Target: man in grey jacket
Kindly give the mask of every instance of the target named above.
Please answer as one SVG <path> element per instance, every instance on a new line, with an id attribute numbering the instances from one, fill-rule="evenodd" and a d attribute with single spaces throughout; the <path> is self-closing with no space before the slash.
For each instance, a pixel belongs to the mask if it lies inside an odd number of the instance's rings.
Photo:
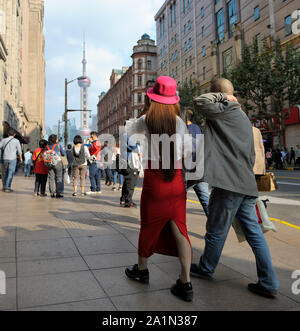
<path id="1" fill-rule="evenodd" d="M 21 164 L 22 162 L 22 151 L 20 143 L 15 137 L 15 131 L 11 128 L 8 133 L 8 138 L 3 139 L 0 143 L 1 156 L 2 162 L 2 178 L 3 186 L 2 191 L 8 193 L 12 192 L 11 186 L 17 163 L 17 155 L 19 158 Z"/>
<path id="2" fill-rule="evenodd" d="M 213 188 L 210 200 L 208 217 L 205 249 L 198 265 L 192 264 L 191 273 L 205 279 L 212 279 L 214 273 L 222 253 L 223 248 L 231 226 L 234 219 L 237 218 L 256 257 L 258 278 L 258 283 L 247 285 L 250 291 L 273 299 L 277 293 L 279 284 L 274 271 L 268 246 L 258 221 L 255 207 L 258 193 L 255 177 L 253 171 L 255 156 L 253 136 L 251 123 L 234 96 L 234 89 L 232 83 L 225 79 L 219 79 L 212 84 L 211 93 L 202 95 L 194 100 L 196 109 L 206 118 L 207 122 L 205 137 L 205 162 L 204 181 L 209 183 Z"/>

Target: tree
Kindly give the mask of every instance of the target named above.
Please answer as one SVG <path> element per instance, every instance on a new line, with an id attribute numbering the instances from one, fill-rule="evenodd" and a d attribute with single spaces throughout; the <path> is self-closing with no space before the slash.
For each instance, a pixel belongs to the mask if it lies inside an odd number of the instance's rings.
<path id="1" fill-rule="evenodd" d="M 268 124 L 269 128 L 279 136 L 281 146 L 283 146 L 283 136 L 285 129 L 285 121 L 294 105 L 298 103 L 300 99 L 300 53 L 290 45 L 285 50 L 278 39 L 274 45 L 270 45 L 265 41 L 261 50 L 256 39 L 253 44 L 244 47 L 241 61 L 232 69 L 224 73 L 224 76 L 232 81 L 243 106 L 248 116 L 250 114 L 258 119 L 264 119 Z M 283 111 L 284 107 L 289 107 L 288 113 Z"/>
<path id="2" fill-rule="evenodd" d="M 194 106 L 194 101 L 193 103 L 194 98 L 200 95 L 201 93 L 199 86 L 199 83 L 196 81 L 185 82 L 184 84 L 179 90 L 180 100 L 180 104 L 183 109 L 185 108 L 189 108 L 193 110 L 194 114 L 193 119 L 193 123 L 197 124 L 200 126 L 204 123 L 204 119 L 201 114 L 199 114 L 196 110 Z"/>

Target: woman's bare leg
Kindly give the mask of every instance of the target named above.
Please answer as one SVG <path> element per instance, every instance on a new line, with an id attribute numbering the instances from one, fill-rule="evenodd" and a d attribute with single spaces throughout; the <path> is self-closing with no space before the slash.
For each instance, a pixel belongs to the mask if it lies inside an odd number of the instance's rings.
<path id="1" fill-rule="evenodd" d="M 180 231 L 178 227 L 174 221 L 170 221 L 171 229 L 176 241 L 179 256 L 179 260 L 181 265 L 181 272 L 180 279 L 183 284 L 190 282 L 190 268 L 192 260 L 192 256 L 190 244 L 189 243 L 185 237 Z"/>

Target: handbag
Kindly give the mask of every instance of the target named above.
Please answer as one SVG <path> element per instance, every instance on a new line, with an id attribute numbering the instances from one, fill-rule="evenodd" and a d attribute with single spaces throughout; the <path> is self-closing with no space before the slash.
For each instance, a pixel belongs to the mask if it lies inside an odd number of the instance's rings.
<path id="1" fill-rule="evenodd" d="M 62 156 L 60 146 L 59 147 L 60 157 L 64 168 L 67 167 L 68 167 L 69 163 L 68 164 L 68 160 L 66 156 Z"/>
<path id="2" fill-rule="evenodd" d="M 260 176 L 256 179 L 258 190 L 260 192 L 271 192 L 277 190 L 278 186 L 277 185 L 276 179 L 274 173 L 267 173 L 266 175 Z"/>

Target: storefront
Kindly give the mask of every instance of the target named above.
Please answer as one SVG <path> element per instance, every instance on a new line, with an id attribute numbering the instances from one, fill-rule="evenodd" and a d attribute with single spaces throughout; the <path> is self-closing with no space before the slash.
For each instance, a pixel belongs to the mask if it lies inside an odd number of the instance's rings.
<path id="1" fill-rule="evenodd" d="M 297 145 L 300 145 L 300 106 L 297 106 L 292 109 L 288 119 L 286 120 L 285 125 L 286 123 L 285 138 L 285 146 L 289 149 L 294 146 L 294 150 Z"/>
<path id="2" fill-rule="evenodd" d="M 285 121 L 285 130 L 283 138 L 283 143 L 286 148 L 290 149 L 291 147 L 295 147 L 300 144 L 300 106 L 296 106 L 292 108 L 292 109 L 288 117 Z M 253 125 L 258 128 L 261 132 L 263 137 L 265 148 L 266 150 L 271 149 L 275 149 L 280 148 L 280 137 L 275 133 L 271 130 L 266 120 L 260 120 L 252 119 Z M 285 109 L 284 112 L 288 112 L 288 109 Z"/>

